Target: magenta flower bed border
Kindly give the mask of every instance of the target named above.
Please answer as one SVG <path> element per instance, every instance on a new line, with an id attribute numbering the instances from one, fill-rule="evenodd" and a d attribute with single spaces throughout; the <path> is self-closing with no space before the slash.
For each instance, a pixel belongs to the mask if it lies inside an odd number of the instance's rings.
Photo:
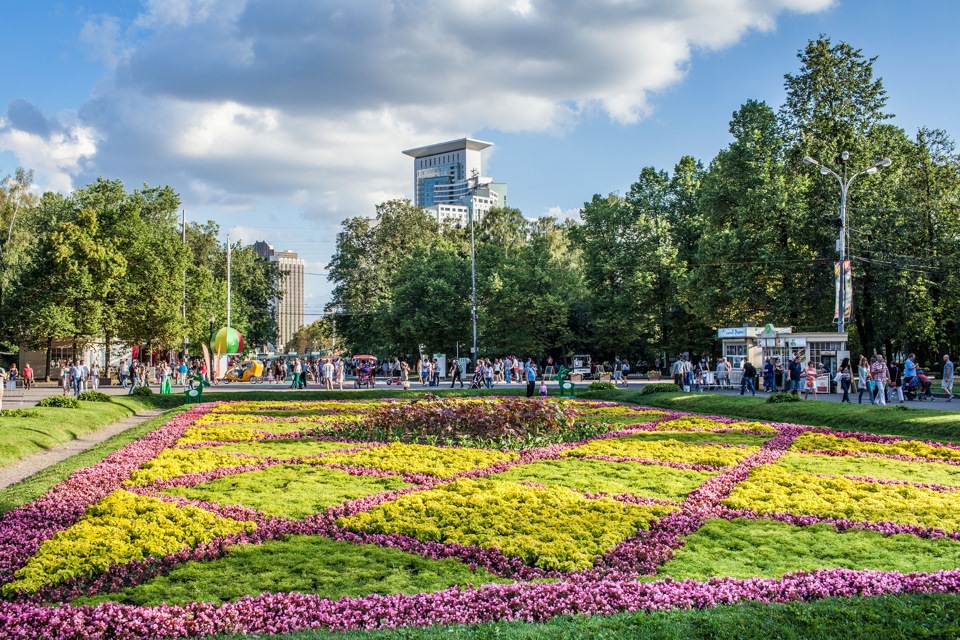
<path id="1" fill-rule="evenodd" d="M 960 569 L 930 573 L 902 573 L 832 569 L 789 574 L 777 579 L 748 579 L 716 578 L 705 581 L 666 579 L 648 583 L 614 580 L 487 585 L 471 589 L 454 588 L 429 594 L 378 596 L 332 599 L 294 593 L 264 594 L 221 605 L 198 603 L 185 606 L 143 607 L 108 603 L 93 607 L 40 606 L 29 603 L 0 603 L 0 635 L 11 640 L 61 640 L 66 637 L 87 640 L 142 640 L 146 638 L 179 638 L 228 634 L 281 634 L 320 628 L 339 630 L 463 624 L 516 620 L 538 623 L 560 615 L 590 614 L 595 615 L 680 608 L 704 608 L 747 601 L 785 603 L 827 598 L 917 593 L 960 593 Z"/>

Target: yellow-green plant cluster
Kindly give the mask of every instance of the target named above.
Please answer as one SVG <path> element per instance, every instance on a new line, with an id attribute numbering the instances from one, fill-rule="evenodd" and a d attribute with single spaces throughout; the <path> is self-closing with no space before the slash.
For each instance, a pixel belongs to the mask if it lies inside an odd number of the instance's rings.
<path id="1" fill-rule="evenodd" d="M 318 411 L 334 409 L 354 412 L 372 409 L 384 403 L 376 401 L 246 401 L 239 403 L 222 403 L 213 408 L 210 413 L 258 413 L 266 411 Z"/>
<path id="2" fill-rule="evenodd" d="M 232 467 L 257 464 L 263 461 L 258 458 L 243 458 L 202 448 L 200 449 L 168 449 L 132 473 L 128 484 L 144 486 L 158 480 L 166 480 L 193 473 L 199 473 L 225 467 Z"/>
<path id="3" fill-rule="evenodd" d="M 592 566 L 595 558 L 640 530 L 648 529 L 652 521 L 672 511 L 674 507 L 629 505 L 610 499 L 587 499 L 568 489 L 557 487 L 543 488 L 487 479 L 480 480 L 462 479 L 436 489 L 408 494 L 365 513 L 338 520 L 338 524 L 354 530 L 409 535 L 425 541 L 448 542 L 498 549 L 506 555 L 521 558 L 525 563 L 546 569 L 577 570 Z"/>
<path id="4" fill-rule="evenodd" d="M 578 410 L 578 415 L 586 417 L 635 417 L 639 420 L 647 419 L 651 420 L 663 417 L 670 414 L 661 411 L 644 409 L 629 406 L 599 407 L 591 407 L 593 406 L 581 407 L 576 405 Z"/>
<path id="5" fill-rule="evenodd" d="M 194 426 L 201 427 L 217 424 L 271 426 L 278 426 L 283 425 L 291 428 L 302 429 L 310 428 L 320 424 L 351 422 L 361 422 L 364 414 L 352 413 L 283 416 L 281 420 L 265 420 L 264 416 L 256 414 L 238 413 L 215 414 L 209 413 L 202 416 L 194 422 Z"/>
<path id="6" fill-rule="evenodd" d="M 76 577 L 101 573 L 114 564 L 121 564 L 148 557 L 161 557 L 229 534 L 253 531 L 255 523 L 224 518 L 192 506 L 181 507 L 155 498 L 139 496 L 120 489 L 93 504 L 76 524 L 41 544 L 37 553 L 15 574 L 16 580 L 3 586 L 3 595 L 11 595 L 19 591 L 33 593 L 48 585 L 56 585 Z"/>
<path id="7" fill-rule="evenodd" d="M 186 430 L 177 444 L 191 444 L 207 442 L 236 441 L 246 441 L 261 440 L 266 437 L 265 433 L 252 429 L 243 427 L 221 426 L 214 427 L 192 428 Z"/>
<path id="8" fill-rule="evenodd" d="M 744 458 L 758 451 L 760 447 L 726 447 L 709 444 L 699 445 L 683 443 L 673 439 L 650 441 L 634 439 L 630 436 L 595 440 L 565 452 L 561 455 L 578 457 L 591 456 L 606 456 L 618 458 L 639 458 L 672 462 L 708 465 L 718 467 L 734 465 Z"/>
<path id="9" fill-rule="evenodd" d="M 397 443 L 390 444 L 348 454 L 331 454 L 324 457 L 317 462 L 350 465 L 406 473 L 418 473 L 441 477 L 447 477 L 476 468 L 483 468 L 499 462 L 516 460 L 518 456 L 514 453 L 468 448 L 443 448 L 425 445 Z"/>
<path id="10" fill-rule="evenodd" d="M 803 473 L 792 473 L 776 466 L 763 466 L 753 470 L 746 481 L 740 484 L 723 503 L 734 509 L 749 509 L 763 514 L 788 513 L 860 521 L 884 522 L 941 528 L 952 531 L 960 530 L 960 492 L 941 492 L 909 485 L 892 485 L 853 480 L 842 477 L 821 477 Z"/>
<path id="11" fill-rule="evenodd" d="M 841 437 L 810 432 L 799 435 L 790 448 L 791 450 L 814 451 L 844 451 L 874 453 L 888 455 L 903 455 L 921 458 L 948 460 L 960 460 L 960 450 L 945 447 L 935 446 L 916 440 L 906 440 L 894 443 L 865 442 L 851 437 Z"/>
<path id="12" fill-rule="evenodd" d="M 695 431 L 723 429 L 730 429 L 740 431 L 747 431 L 776 434 L 777 429 L 759 422 L 745 422 L 721 423 L 705 418 L 693 416 L 685 416 L 676 419 L 660 423 L 656 426 L 656 430 L 671 431 Z"/>

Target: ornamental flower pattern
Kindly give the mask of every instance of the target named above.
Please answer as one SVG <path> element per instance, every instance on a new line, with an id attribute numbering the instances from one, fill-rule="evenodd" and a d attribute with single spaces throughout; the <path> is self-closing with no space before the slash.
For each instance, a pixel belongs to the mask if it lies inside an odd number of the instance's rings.
<path id="1" fill-rule="evenodd" d="M 926 474 L 906 478 L 788 472 L 775 466 L 783 455 L 871 456 L 913 464 L 960 465 L 960 446 L 664 411 L 611 403 L 487 397 L 439 400 L 229 402 L 199 405 L 91 467 L 81 469 L 39 499 L 0 516 L 0 584 L 10 587 L 0 605 L 0 638 L 170 638 L 236 634 L 275 634 L 318 628 L 338 630 L 477 623 L 498 620 L 544 620 L 554 616 L 713 606 L 745 601 L 790 602 L 826 597 L 911 593 L 960 593 L 960 569 L 923 573 L 829 569 L 765 578 L 737 579 L 720 576 L 703 581 L 656 578 L 658 568 L 683 549 L 685 538 L 711 519 L 773 519 L 801 527 L 826 523 L 839 532 L 855 529 L 960 541 L 960 491 Z M 374 595 L 334 600 L 317 595 L 290 593 L 249 595 L 225 604 L 143 607 L 107 603 L 92 607 L 66 604 L 80 595 L 104 594 L 148 581 L 182 563 L 222 558 L 237 543 L 257 544 L 292 534 L 321 536 L 340 541 L 390 547 L 434 559 L 454 559 L 516 582 L 412 595 Z M 516 520 L 526 517 L 521 499 L 505 510 L 513 496 L 555 493 L 556 503 L 602 505 L 630 524 L 593 549 L 584 548 L 575 561 L 536 561 L 553 553 L 549 540 L 531 556 L 506 536 L 499 547 L 476 538 L 423 535 L 416 527 L 368 530 L 361 523 L 393 512 L 400 524 L 405 504 L 425 504 L 424 498 L 462 488 Z M 45 544 L 75 525 L 92 505 L 120 490 L 189 513 L 208 512 L 216 521 L 246 523 L 173 548 L 156 545 L 152 551 L 60 579 L 27 594 L 12 587 Z M 312 464 L 358 477 L 395 478 L 407 485 L 345 502 L 301 519 L 270 516 L 252 508 L 167 495 L 172 488 L 197 486 L 240 473 L 273 468 L 281 464 Z M 670 501 L 628 493 L 611 495 L 539 483 L 534 472 L 511 484 L 494 477 L 524 465 L 568 459 L 570 455 L 594 461 L 707 472 L 698 487 Z M 472 438 L 461 459 L 446 457 L 446 468 L 432 468 L 428 457 L 413 455 L 409 464 L 377 464 L 370 452 L 386 445 L 372 436 L 390 435 L 412 444 L 435 444 L 451 424 Z M 577 425 L 606 420 L 608 425 L 579 441 L 508 451 L 492 450 L 493 436 L 554 436 Z M 769 437 L 761 446 L 666 442 L 670 438 L 630 442 L 630 435 L 664 431 L 743 433 Z M 303 442 L 304 456 L 269 455 L 275 441 Z M 328 450 L 311 455 L 308 443 L 333 440 L 344 443 L 336 458 Z M 505 532 L 495 513 L 487 513 L 484 525 Z M 865 494 L 859 504 L 847 496 Z"/>

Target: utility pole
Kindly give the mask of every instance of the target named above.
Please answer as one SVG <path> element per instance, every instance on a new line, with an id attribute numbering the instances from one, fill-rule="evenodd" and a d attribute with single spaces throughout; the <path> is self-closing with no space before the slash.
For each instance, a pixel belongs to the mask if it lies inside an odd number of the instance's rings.
<path id="1" fill-rule="evenodd" d="M 228 234 L 227 239 L 226 259 L 227 265 L 227 320 L 226 324 L 227 328 L 231 328 L 231 249 L 230 238 Z"/>

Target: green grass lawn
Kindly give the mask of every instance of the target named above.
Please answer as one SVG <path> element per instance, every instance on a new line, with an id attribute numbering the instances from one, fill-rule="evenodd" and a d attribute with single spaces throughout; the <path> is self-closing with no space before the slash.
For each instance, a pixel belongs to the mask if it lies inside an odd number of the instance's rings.
<path id="1" fill-rule="evenodd" d="M 80 409 L 49 408 L 41 407 L 33 409 L 41 415 L 37 417 L 0 417 L 0 467 L 9 465 L 27 456 L 71 440 L 136 413 L 157 406 L 150 400 L 122 397 L 108 403 L 82 402 Z"/>
<path id="2" fill-rule="evenodd" d="M 714 576 L 729 576 L 737 578 L 778 577 L 786 573 L 833 568 L 910 572 L 954 569 L 960 565 L 960 542 L 945 538 L 925 539 L 903 534 L 884 536 L 878 532 L 853 530 L 839 533 L 830 525 L 797 526 L 770 520 L 711 520 L 687 538 L 685 546 L 650 579 L 657 579 L 668 576 L 678 579 L 689 578 L 706 580 Z"/>
<path id="3" fill-rule="evenodd" d="M 910 405 L 898 405 L 909 409 L 899 409 L 894 406 L 884 407 L 816 401 L 769 404 L 762 398 L 703 393 L 660 393 L 641 396 L 639 390 L 623 390 L 581 393 L 578 397 L 635 403 L 646 406 L 711 415 L 717 415 L 770 422 L 785 422 L 841 430 L 953 442 L 960 442 L 960 412 L 920 408 Z"/>
<path id="4" fill-rule="evenodd" d="M 0 513 L 4 513 L 16 507 L 38 498 L 49 489 L 65 479 L 75 471 L 81 468 L 93 465 L 117 450 L 157 429 L 173 417 L 186 410 L 186 407 L 173 409 L 146 421 L 62 462 L 54 465 L 18 483 L 4 489 L 0 490 Z M 48 411 L 76 411 L 65 409 L 51 409 Z M 106 403 L 83 403 L 92 404 L 110 405 Z"/>
<path id="5" fill-rule="evenodd" d="M 345 596 L 354 597 L 372 594 L 427 593 L 458 585 L 501 583 L 510 582 L 480 569 L 473 571 L 466 565 L 453 559 L 431 560 L 396 549 L 334 541 L 322 537 L 295 535 L 257 545 L 240 545 L 222 558 L 208 562 L 187 562 L 179 565 L 169 574 L 113 594 L 79 598 L 74 604 L 89 604 L 109 601 L 152 606 L 163 604 L 186 604 L 199 601 L 221 603 L 244 596 L 265 593 L 297 592 L 338 598 Z"/>
<path id="6" fill-rule="evenodd" d="M 891 639 L 960 638 L 960 595 L 920 595 L 820 600 L 808 603 L 770 604 L 752 602 L 738 605 L 699 610 L 679 610 L 586 617 L 560 617 L 539 623 L 503 622 L 471 626 L 443 626 L 390 630 L 339 632 L 309 631 L 277 636 L 255 636 L 260 640 L 505 640 L 720 640 L 883 640 Z M 238 640 L 254 636 L 225 636 L 218 640 Z"/>

